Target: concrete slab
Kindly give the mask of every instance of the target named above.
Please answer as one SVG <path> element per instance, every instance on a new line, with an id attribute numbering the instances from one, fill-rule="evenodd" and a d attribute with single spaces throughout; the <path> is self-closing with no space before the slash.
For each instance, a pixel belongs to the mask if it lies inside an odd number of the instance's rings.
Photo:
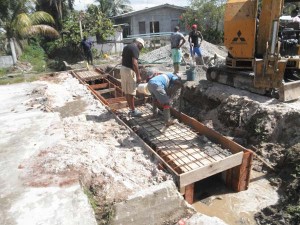
<path id="1" fill-rule="evenodd" d="M 131 196 L 125 201 L 114 205 L 114 219 L 112 220 L 112 224 L 130 224 L 149 225 L 170 224 L 174 224 L 182 218 L 190 216 L 196 212 L 192 207 L 185 202 L 183 198 L 179 193 L 175 185 L 172 181 L 167 181 L 160 184 L 149 188 L 139 192 Z"/>
<path id="2" fill-rule="evenodd" d="M 49 147 L 55 145 L 60 139 L 64 137 L 63 129 L 59 126 L 60 118 L 58 113 L 46 113 L 37 109 L 28 110 L 25 104 L 30 98 L 30 94 L 37 85 L 37 84 L 22 83 L 8 86 L 0 86 L 0 123 L 2 128 L 0 131 L 0 224 L 4 225 L 25 224 L 42 224 L 46 225 L 61 224 L 69 225 L 78 224 L 96 224 L 93 212 L 84 193 L 78 183 L 67 187 L 44 187 L 38 188 L 26 186 L 20 177 L 22 162 L 38 152 L 43 148 Z M 55 132 L 48 132 L 49 127 L 56 126 Z"/>

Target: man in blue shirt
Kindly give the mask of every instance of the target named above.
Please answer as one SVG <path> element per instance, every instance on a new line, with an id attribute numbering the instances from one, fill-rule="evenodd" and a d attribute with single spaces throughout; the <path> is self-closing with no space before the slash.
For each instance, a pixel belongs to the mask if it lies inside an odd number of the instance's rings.
<path id="1" fill-rule="evenodd" d="M 163 112 L 165 125 L 168 126 L 173 125 L 175 121 L 171 119 L 170 110 L 170 96 L 175 93 L 178 89 L 182 87 L 181 79 L 178 76 L 171 73 L 164 73 L 166 74 L 161 73 L 152 77 L 148 82 L 148 89 L 151 94 L 153 98 L 153 115 L 156 116 L 157 114 L 157 108 L 156 101 L 160 103 L 163 107 Z"/>

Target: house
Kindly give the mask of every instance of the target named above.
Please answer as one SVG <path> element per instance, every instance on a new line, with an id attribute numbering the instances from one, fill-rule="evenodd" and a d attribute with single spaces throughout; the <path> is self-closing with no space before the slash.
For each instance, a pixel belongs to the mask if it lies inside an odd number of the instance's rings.
<path id="1" fill-rule="evenodd" d="M 175 26 L 180 26 L 181 32 L 186 33 L 185 26 L 182 24 L 180 24 L 180 17 L 185 11 L 186 13 L 186 8 L 168 4 L 165 4 L 153 7 L 120 15 L 112 18 L 116 25 L 121 24 L 129 24 L 123 27 L 123 37 L 125 38 L 137 36 L 145 36 L 150 35 L 154 33 L 157 34 L 161 34 L 173 32 Z"/>

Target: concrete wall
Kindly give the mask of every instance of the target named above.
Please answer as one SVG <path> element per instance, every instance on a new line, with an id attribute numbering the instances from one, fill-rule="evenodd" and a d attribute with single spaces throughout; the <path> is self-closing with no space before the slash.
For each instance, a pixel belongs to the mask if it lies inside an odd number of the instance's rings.
<path id="1" fill-rule="evenodd" d="M 117 31 L 119 32 L 116 32 L 115 36 L 114 36 L 110 38 L 108 43 L 102 44 L 98 44 L 95 42 L 93 46 L 93 48 L 97 49 L 100 52 L 105 53 L 114 54 L 122 52 L 124 45 L 124 44 L 119 42 L 123 40 L 123 36 L 122 31 Z M 88 39 L 95 41 L 96 41 L 96 37 L 91 37 Z"/>
<path id="2" fill-rule="evenodd" d="M 139 34 L 139 22 L 145 22 L 146 28 L 146 33 L 150 33 L 150 22 L 155 21 L 159 21 L 159 32 L 173 32 L 174 27 L 179 24 L 179 19 L 180 15 L 184 12 L 183 10 L 165 7 L 161 8 L 150 11 L 131 16 L 130 28 L 131 26 L 131 35 L 135 35 Z M 184 27 L 181 27 L 181 31 L 184 32 Z"/>
<path id="3" fill-rule="evenodd" d="M 7 68 L 13 65 L 13 60 L 12 56 L 0 56 L 0 68 Z"/>

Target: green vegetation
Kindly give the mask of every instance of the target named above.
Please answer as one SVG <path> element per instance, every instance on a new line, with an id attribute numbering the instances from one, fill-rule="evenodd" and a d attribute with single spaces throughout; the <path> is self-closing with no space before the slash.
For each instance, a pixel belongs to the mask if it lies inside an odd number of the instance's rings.
<path id="1" fill-rule="evenodd" d="M 88 198 L 90 204 L 94 211 L 95 213 L 97 209 L 97 203 L 95 199 L 94 200 L 94 196 L 93 194 L 88 188 L 84 187 L 83 186 L 83 190 L 85 194 Z"/>
<path id="2" fill-rule="evenodd" d="M 202 33 L 205 40 L 215 44 L 219 44 L 223 42 L 223 22 L 225 6 L 226 0 L 192 0 L 191 5 L 186 12 L 182 15 L 181 19 L 181 23 L 186 25 L 188 29 L 193 25 L 191 24 L 197 24 L 199 29 Z"/>
<path id="3" fill-rule="evenodd" d="M 44 50 L 39 46 L 35 45 L 27 45 L 24 49 L 23 53 L 20 58 L 19 60 L 22 62 L 29 62 L 33 67 L 33 71 L 40 72 L 41 72 L 45 71 L 46 67 L 45 54 Z"/>

